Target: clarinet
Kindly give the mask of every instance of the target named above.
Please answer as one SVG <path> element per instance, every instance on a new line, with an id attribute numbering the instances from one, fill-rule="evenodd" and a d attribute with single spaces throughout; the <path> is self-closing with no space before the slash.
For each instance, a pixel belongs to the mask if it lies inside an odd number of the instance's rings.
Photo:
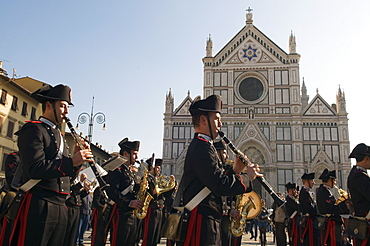
<path id="1" fill-rule="evenodd" d="M 218 133 L 221 138 L 222 138 L 233 153 L 247 166 L 251 164 L 252 164 L 250 160 L 244 155 L 243 155 L 241 151 L 235 147 L 235 146 L 225 135 L 222 131 L 219 131 Z M 256 177 L 256 180 L 258 180 L 264 188 L 270 195 L 273 199 L 279 208 L 281 206 L 286 202 L 280 198 L 272 188 L 270 184 L 263 178 L 265 177 Z"/>
<path id="2" fill-rule="evenodd" d="M 102 192 L 103 191 L 109 187 L 109 184 L 106 183 L 104 179 L 103 179 L 96 166 L 95 161 L 91 162 L 88 162 L 92 170 L 96 177 L 100 187 L 101 187 Z M 66 123 L 71 132 L 71 134 L 74 139 L 77 143 L 81 150 L 82 148 L 82 150 L 86 149 L 83 144 L 79 136 L 76 132 L 69 118 L 68 117 L 64 117 Z"/>

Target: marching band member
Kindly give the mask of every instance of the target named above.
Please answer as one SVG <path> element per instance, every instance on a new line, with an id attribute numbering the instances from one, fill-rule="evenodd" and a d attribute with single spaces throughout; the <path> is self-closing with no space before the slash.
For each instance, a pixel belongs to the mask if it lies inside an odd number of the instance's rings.
<path id="1" fill-rule="evenodd" d="M 300 242 L 304 245 L 314 246 L 318 245 L 318 239 L 319 235 L 318 230 L 313 227 L 313 221 L 317 214 L 316 202 L 313 197 L 313 192 L 312 194 L 311 189 L 315 183 L 314 180 L 314 173 L 304 173 L 301 178 L 303 185 L 301 191 L 300 189 L 299 197 L 300 211 L 303 217 L 307 219 L 304 225 L 300 229 Z"/>
<path id="2" fill-rule="evenodd" d="M 234 217 L 240 220 L 240 215 L 238 210 L 231 208 L 233 202 L 235 197 L 231 196 L 222 196 L 222 212 L 223 210 L 221 221 L 221 236 L 222 246 L 231 246 L 231 245 L 235 246 L 240 245 L 241 241 L 241 237 L 233 237 L 230 228 L 231 222 L 229 217 Z M 224 167 L 226 171 L 233 168 L 231 165 L 226 165 L 227 161 L 226 161 L 229 157 L 225 143 L 221 140 L 214 143 L 215 147 L 221 163 Z"/>
<path id="3" fill-rule="evenodd" d="M 221 127 L 221 111 L 222 105 L 221 98 L 215 95 L 211 95 L 205 99 L 193 102 L 189 109 L 192 116 L 192 120 L 195 132 L 194 137 L 189 146 L 185 159 L 183 178 L 184 185 L 183 200 L 185 205 L 206 186 L 212 192 L 204 199 L 191 211 L 187 231 L 186 239 L 184 244 L 195 246 L 221 245 L 221 228 L 220 223 L 222 215 L 222 201 L 221 196 L 235 195 L 244 193 L 251 190 L 251 181 L 255 179 L 258 174 L 259 169 L 257 165 L 253 164 L 247 167 L 243 163 L 239 158 L 235 158 L 233 169 L 226 173 L 219 162 L 217 154 L 212 141 L 218 136 L 218 132 Z M 241 172 L 246 168 L 246 173 Z"/>
<path id="4" fill-rule="evenodd" d="M 81 206 L 79 206 L 80 212 L 78 227 L 76 235 L 75 242 L 76 246 L 84 246 L 83 241 L 84 243 L 84 237 L 87 230 L 90 224 L 91 215 L 92 211 L 92 201 L 93 199 L 91 195 L 91 192 L 94 187 L 94 182 L 90 182 L 86 174 L 82 173 L 80 176 L 80 181 L 83 185 L 83 189 L 80 189 L 81 195 Z"/>
<path id="5" fill-rule="evenodd" d="M 354 216 L 364 218 L 369 215 L 370 203 L 370 178 L 367 172 L 368 169 L 370 169 L 370 147 L 362 143 L 354 148 L 348 158 L 356 158 L 356 165 L 352 169 L 348 177 L 347 183 L 354 209 Z M 355 244 L 353 245 L 359 246 L 370 245 L 370 233 L 369 235 L 370 228 L 368 228 L 368 235 L 367 239 L 361 240 L 355 237 Z"/>
<path id="6" fill-rule="evenodd" d="M 42 103 L 43 114 L 38 121 L 29 122 L 24 125 L 18 133 L 18 146 L 21 158 L 22 178 L 23 183 L 32 184 L 30 188 L 25 194 L 18 210 L 17 217 L 15 218 L 13 231 L 11 237 L 11 243 L 15 243 L 18 245 L 61 245 L 65 237 L 68 218 L 68 212 L 65 205 L 67 196 L 70 194 L 70 177 L 76 176 L 76 171 L 83 163 L 87 161 L 91 162 L 92 154 L 90 150 L 89 145 L 83 142 L 85 148 L 83 151 L 76 145 L 74 149 L 74 153 L 73 157 L 69 157 L 69 153 L 67 145 L 59 130 L 59 126 L 64 120 L 68 113 L 69 105 L 73 105 L 71 101 L 71 90 L 68 86 L 62 85 L 53 86 L 45 85 L 31 95 Z"/>
<path id="7" fill-rule="evenodd" d="M 285 203 L 287 218 L 288 216 L 288 232 L 290 245 L 293 246 L 291 245 L 297 246 L 299 241 L 298 223 L 297 218 L 298 218 L 299 204 L 297 200 L 298 196 L 298 192 L 297 188 L 298 188 L 295 183 L 288 182 L 285 186 L 287 190 L 286 203 Z"/>
<path id="8" fill-rule="evenodd" d="M 284 206 L 278 206 L 276 202 L 274 201 L 272 205 L 273 213 L 272 212 L 271 218 L 273 222 L 274 228 L 274 236 L 276 241 L 276 245 L 279 246 L 285 246 L 287 245 L 286 228 L 286 218 L 287 220 L 286 211 L 286 207 Z M 277 194 L 281 199 L 285 199 L 282 193 L 277 193 Z"/>
<path id="9" fill-rule="evenodd" d="M 108 234 L 111 230 L 111 225 L 110 221 L 112 210 L 113 212 L 114 203 L 111 199 L 106 196 L 105 191 L 100 188 L 102 187 L 98 187 L 94 190 L 93 197 L 92 206 L 93 210 L 91 218 L 92 229 L 91 238 L 91 246 L 104 246 L 106 243 Z M 107 176 L 103 176 L 104 181 Z"/>
<path id="10" fill-rule="evenodd" d="M 138 221 L 133 212 L 134 209 L 139 209 L 143 207 L 143 202 L 137 199 L 136 197 L 140 184 L 134 182 L 138 180 L 136 179 L 133 172 L 130 167 L 135 164 L 135 163 L 138 158 L 138 154 L 140 143 L 139 141 L 129 141 L 126 137 L 118 144 L 120 147 L 120 155 L 121 155 L 129 160 L 113 171 L 109 171 L 106 178 L 107 182 L 110 186 L 107 190 L 108 195 L 115 203 L 112 214 L 111 221 L 112 225 L 111 238 L 111 246 L 117 246 L 121 245 L 130 246 L 135 245 L 137 241 Z"/>
<path id="11" fill-rule="evenodd" d="M 333 188 L 336 183 L 336 175 L 335 170 L 331 171 L 325 169 L 319 178 L 322 180 L 322 183 L 318 189 L 316 194 L 317 200 L 317 206 L 319 214 L 324 215 L 330 215 L 327 221 L 327 226 L 320 231 L 320 244 L 325 245 L 339 245 L 337 246 L 343 245 L 342 230 L 343 232 L 342 224 L 342 220 L 339 214 L 344 214 L 349 213 L 348 206 L 346 202 L 339 203 L 338 205 L 335 205 L 336 200 L 331 192 L 331 188 Z"/>
<path id="12" fill-rule="evenodd" d="M 171 196 L 173 191 L 172 191 L 175 187 L 161 194 L 156 193 L 156 189 L 155 188 L 157 184 L 157 180 L 161 173 L 161 168 L 163 161 L 162 159 L 155 159 L 154 166 L 149 165 L 149 170 L 148 183 L 149 187 L 148 191 L 149 191 L 153 198 L 150 202 L 148 209 L 147 214 L 143 220 L 143 235 L 142 246 L 156 246 L 160 242 L 163 216 L 163 211 L 165 204 L 166 196 Z"/>
<path id="13" fill-rule="evenodd" d="M 82 183 L 77 181 L 77 174 L 75 177 L 71 177 L 71 184 L 72 184 L 70 189 L 71 191 L 70 195 L 66 202 L 66 205 L 68 209 L 68 220 L 66 234 L 65 238 L 64 245 L 65 246 L 75 245 L 75 240 L 78 227 L 79 223 L 80 212 L 80 208 L 82 204 L 82 198 L 86 197 L 89 193 L 89 190 L 85 189 L 83 184 Z M 86 178 L 86 174 L 82 173 L 81 177 L 85 176 Z"/>
<path id="14" fill-rule="evenodd" d="M 12 182 L 20 162 L 20 157 L 18 151 L 8 154 L 4 163 L 5 167 L 5 183 L 1 190 L 1 195 L 0 213 L 4 216 L 0 220 L 0 226 L 1 230 L 0 235 L 0 240 L 5 245 L 9 244 L 9 239 L 12 228 L 12 222 L 8 215 L 9 207 L 13 200 L 17 190 L 12 186 Z"/>

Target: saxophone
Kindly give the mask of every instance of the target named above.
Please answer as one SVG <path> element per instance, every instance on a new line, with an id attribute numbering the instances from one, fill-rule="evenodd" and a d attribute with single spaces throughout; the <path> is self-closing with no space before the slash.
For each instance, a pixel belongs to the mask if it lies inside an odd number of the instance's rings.
<path id="1" fill-rule="evenodd" d="M 240 237 L 243 233 L 245 229 L 245 225 L 248 219 L 250 219 L 256 216 L 260 213 L 262 207 L 261 204 L 261 200 L 259 196 L 256 192 L 252 191 L 251 192 L 242 194 L 236 196 L 236 202 L 235 206 L 236 208 L 239 212 L 241 216 L 241 218 L 239 219 L 231 218 L 230 229 L 232 234 L 236 237 Z"/>
<path id="2" fill-rule="evenodd" d="M 147 212 L 150 202 L 153 198 L 152 196 L 147 190 L 148 181 L 147 180 L 148 174 L 148 170 L 145 165 L 144 166 L 141 162 L 140 164 L 144 169 L 144 174 L 140 184 L 140 188 L 137 197 L 137 199 L 143 202 L 143 207 L 140 209 L 134 209 L 133 214 L 139 219 L 144 219 L 147 214 Z"/>

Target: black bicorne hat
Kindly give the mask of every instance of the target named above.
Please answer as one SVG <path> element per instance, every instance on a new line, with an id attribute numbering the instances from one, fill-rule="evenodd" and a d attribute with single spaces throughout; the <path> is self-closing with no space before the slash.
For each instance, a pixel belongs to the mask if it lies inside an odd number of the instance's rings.
<path id="1" fill-rule="evenodd" d="M 42 103 L 43 102 L 54 100 L 66 101 L 69 105 L 73 105 L 72 100 L 72 92 L 70 87 L 65 85 L 60 84 L 54 87 L 50 85 L 45 85 L 40 88 L 31 94 L 31 97 L 35 98 L 37 100 Z"/>
<path id="2" fill-rule="evenodd" d="M 163 160 L 164 159 L 155 159 L 155 166 L 162 166 Z"/>
<path id="3" fill-rule="evenodd" d="M 302 179 L 311 180 L 309 179 L 314 179 L 315 173 L 304 173 L 301 178 Z"/>
<path id="4" fill-rule="evenodd" d="M 370 156 L 370 146 L 365 145 L 364 143 L 361 143 L 359 144 L 354 148 L 349 156 L 349 158 L 356 158 L 358 156 Z"/>
<path id="5" fill-rule="evenodd" d="M 221 140 L 219 141 L 214 143 L 214 147 L 215 145 L 216 150 L 226 150 L 227 148 L 225 143 L 223 143 L 225 142 Z"/>
<path id="6" fill-rule="evenodd" d="M 123 150 L 126 151 L 135 150 L 133 151 L 138 151 L 140 146 L 140 141 L 128 141 L 128 138 L 124 138 L 123 140 L 118 143 L 119 147 Z"/>
<path id="7" fill-rule="evenodd" d="M 208 112 L 216 112 L 221 113 L 222 107 L 222 103 L 221 96 L 217 95 L 212 95 L 206 98 L 207 99 L 200 100 L 193 102 L 189 108 L 191 115 L 203 115 L 207 113 Z"/>
<path id="8" fill-rule="evenodd" d="M 336 174 L 335 170 L 330 171 L 326 168 L 320 176 L 319 179 L 323 180 L 321 179 L 335 178 L 336 180 Z"/>
<path id="9" fill-rule="evenodd" d="M 284 186 L 288 189 L 297 189 L 297 185 L 294 183 L 289 182 Z"/>

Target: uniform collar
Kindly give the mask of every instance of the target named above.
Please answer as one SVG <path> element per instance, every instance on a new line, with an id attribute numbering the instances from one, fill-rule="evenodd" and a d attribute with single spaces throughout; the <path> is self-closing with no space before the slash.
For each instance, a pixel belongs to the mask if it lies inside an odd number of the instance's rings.
<path id="1" fill-rule="evenodd" d="M 323 187 L 329 190 L 331 189 L 331 187 L 325 184 L 323 184 Z"/>
<path id="2" fill-rule="evenodd" d="M 303 188 L 309 191 L 312 190 L 307 186 L 302 186 Z"/>
<path id="3" fill-rule="evenodd" d="M 292 198 L 290 199 L 294 199 L 296 198 L 292 195 L 288 194 L 288 197 Z"/>
<path id="4" fill-rule="evenodd" d="M 358 165 L 354 166 L 358 169 L 363 170 L 361 171 L 367 172 L 367 169 L 361 166 L 356 166 Z"/>
<path id="5" fill-rule="evenodd" d="M 51 127 L 51 128 L 56 129 L 57 127 L 57 125 L 48 119 L 44 117 L 41 116 L 39 120 L 44 123 Z"/>
<path id="6" fill-rule="evenodd" d="M 203 139 L 211 143 L 213 143 L 213 141 L 210 136 L 200 133 L 197 133 L 197 135 L 198 137 Z"/>

